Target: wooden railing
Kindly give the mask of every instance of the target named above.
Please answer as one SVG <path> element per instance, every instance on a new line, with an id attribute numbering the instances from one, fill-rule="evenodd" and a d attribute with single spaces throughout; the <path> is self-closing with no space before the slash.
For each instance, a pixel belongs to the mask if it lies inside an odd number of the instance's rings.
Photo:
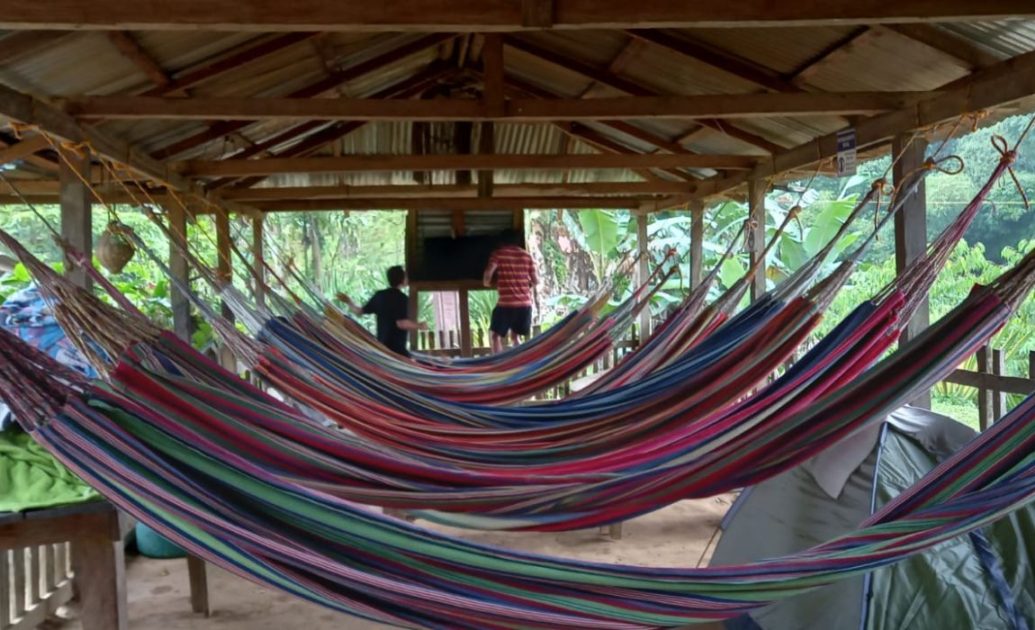
<path id="1" fill-rule="evenodd" d="M 982 431 L 1007 411 L 1006 395 L 1011 394 L 1028 395 L 1035 391 L 1035 352 L 1029 352 L 1028 377 L 1009 376 L 1005 374 L 1005 364 L 1003 351 L 984 346 L 976 353 L 977 370 L 957 369 L 944 380 L 948 382 L 976 388 L 978 392 L 979 427 Z"/>
<path id="2" fill-rule="evenodd" d="M 0 630 L 26 630 L 35 628 L 56 612 L 57 608 L 71 600 L 72 586 L 69 543 L 60 543 L 3 550 L 0 565 Z"/>

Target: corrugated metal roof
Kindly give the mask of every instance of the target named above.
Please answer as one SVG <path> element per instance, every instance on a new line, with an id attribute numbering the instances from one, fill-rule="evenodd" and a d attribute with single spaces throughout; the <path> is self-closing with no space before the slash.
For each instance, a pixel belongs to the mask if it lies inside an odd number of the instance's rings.
<path id="1" fill-rule="evenodd" d="M 835 92 L 848 91 L 892 91 L 931 90 L 964 76 L 969 71 L 964 63 L 946 54 L 888 29 L 875 29 L 864 34 L 865 41 L 860 41 L 816 66 L 815 71 L 808 76 L 808 85 L 819 90 Z"/>
<path id="2" fill-rule="evenodd" d="M 939 25 L 941 28 L 966 38 L 976 45 L 1003 58 L 1007 58 L 1035 50 L 1035 22 L 1015 20 L 1016 21 L 986 22 L 971 22 Z"/>
<path id="3" fill-rule="evenodd" d="M 615 73 L 663 94 L 757 93 L 759 85 L 653 43 L 632 44 L 632 36 L 619 30 L 529 32 L 512 36 L 553 52 L 557 61 L 551 62 L 509 46 L 504 53 L 506 73 L 564 98 L 618 96 L 623 93 L 565 67 L 565 58 L 603 70 L 622 59 Z M 0 83 L 41 96 L 135 93 L 153 86 L 149 77 L 115 47 L 105 32 L 72 33 L 0 64 Z M 966 62 L 888 29 L 875 28 L 851 45 L 831 55 L 808 74 L 804 87 L 812 91 L 931 90 L 967 74 Z M 296 44 L 190 88 L 198 96 L 283 96 L 323 78 L 331 71 L 355 65 L 421 36 L 415 33 L 326 33 Z M 858 25 L 785 28 L 687 29 L 672 32 L 766 69 L 785 79 L 860 29 Z M 251 33 L 165 32 L 130 33 L 167 73 L 175 75 L 211 62 L 237 47 L 277 36 Z M 472 48 L 462 68 L 457 59 L 461 39 L 416 53 L 342 85 L 334 92 L 347 97 L 367 97 L 414 75 L 437 59 L 455 63 L 465 76 L 444 79 L 477 88 L 481 36 L 466 37 Z M 1002 59 L 1035 50 L 1035 21 L 1003 21 L 932 25 Z M 497 124 L 496 152 L 534 154 L 591 153 L 596 150 L 582 141 L 571 141 L 554 125 Z M 845 119 L 833 116 L 740 118 L 728 123 L 784 147 L 792 147 L 845 126 Z M 103 129 L 149 153 L 207 129 L 205 121 L 124 120 L 101 123 Z M 370 122 L 323 151 L 352 153 L 410 153 L 411 126 L 403 122 Z M 222 157 L 252 142 L 259 142 L 298 124 L 289 120 L 250 123 L 233 136 L 207 143 L 178 155 L 177 159 Z M 496 173 L 499 182 L 634 181 L 640 178 L 629 170 L 563 173 L 537 170 Z M 412 181 L 412 173 L 278 176 L 265 183 L 403 183 Z M 758 150 L 721 132 L 709 128 L 693 134 L 684 146 L 697 152 L 757 154 Z M 670 142 L 697 127 L 691 121 L 653 119 L 630 121 L 640 128 Z M 597 133 L 640 153 L 657 150 L 649 142 L 617 132 L 606 125 L 587 123 Z M 432 182 L 452 183 L 453 173 L 435 173 Z"/>

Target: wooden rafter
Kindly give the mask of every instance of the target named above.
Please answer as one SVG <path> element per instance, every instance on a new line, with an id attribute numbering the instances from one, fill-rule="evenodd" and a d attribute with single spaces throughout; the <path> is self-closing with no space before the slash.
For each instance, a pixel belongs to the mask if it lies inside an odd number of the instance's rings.
<path id="1" fill-rule="evenodd" d="M 554 20 L 555 0 L 521 0 L 521 25 L 525 27 L 540 28 L 548 28 L 554 25 Z"/>
<path id="2" fill-rule="evenodd" d="M 171 77 L 150 54 L 140 44 L 133 35 L 125 31 L 110 31 L 107 35 L 109 40 L 119 51 L 125 57 L 135 65 L 158 87 L 165 87 L 172 82 Z"/>
<path id="3" fill-rule="evenodd" d="M 552 124 L 559 128 L 569 140 L 580 140 L 606 152 L 631 154 L 639 152 L 605 137 L 583 125 L 576 125 L 572 123 L 555 121 Z M 555 93 L 527 82 L 517 77 L 508 74 L 505 78 L 507 88 L 520 96 L 529 96 L 545 99 L 552 99 L 556 97 Z M 641 138 L 659 147 L 667 144 L 667 140 L 639 129 Z M 661 181 L 660 177 L 648 169 L 638 169 L 634 171 L 647 181 Z M 620 130 L 626 126 L 633 127 L 623 121 L 607 121 L 599 123 L 603 126 Z M 688 181 L 697 179 L 678 170 L 666 169 L 665 171 L 681 179 Z M 681 150 L 672 152 L 692 153 L 680 146 Z M 625 135 L 633 135 L 627 131 Z"/>
<path id="4" fill-rule="evenodd" d="M 192 160 L 176 164 L 177 171 L 196 176 L 237 176 L 297 173 L 374 172 L 449 170 L 555 169 L 690 168 L 751 169 L 757 161 L 750 157 L 733 155 L 660 154 L 645 154 L 551 155 L 508 154 L 478 155 L 461 154 L 441 155 L 358 155 L 312 158 L 279 158 L 244 160 Z"/>
<path id="5" fill-rule="evenodd" d="M 396 198 L 431 197 L 437 198 L 478 197 L 477 185 L 412 185 L 403 185 L 335 186 L 297 187 L 233 188 L 222 192 L 224 198 L 245 202 L 289 199 L 354 198 Z M 693 184 L 661 180 L 652 182 L 596 182 L 576 184 L 495 184 L 493 190 L 496 197 L 526 197 L 545 196 L 549 197 L 580 196 L 686 194 L 694 191 Z"/>
<path id="6" fill-rule="evenodd" d="M 777 93 L 622 97 L 587 99 L 517 99 L 507 102 L 501 115 L 492 115 L 481 101 L 470 99 L 439 99 L 432 101 L 392 99 L 321 99 L 305 97 L 270 98 L 176 98 L 89 96 L 66 99 L 66 111 L 82 119 L 197 119 L 204 120 L 221 119 L 239 121 L 274 119 L 293 120 L 507 120 L 522 121 L 658 119 L 685 119 L 722 117 L 733 118 L 843 114 L 872 114 L 901 108 L 930 94 L 923 92 L 848 92 L 844 93 Z"/>
<path id="7" fill-rule="evenodd" d="M 572 64 L 564 57 L 556 53 L 537 46 L 529 46 L 525 43 L 522 48 L 526 53 L 535 55 L 539 58 L 574 71 L 592 79 L 597 83 L 611 87 L 633 95 L 648 96 L 661 96 L 661 93 L 624 78 L 616 76 L 610 72 L 585 63 Z M 701 126 L 724 131 L 729 136 L 769 152 L 783 148 L 753 134 L 739 130 L 730 123 L 713 118 L 706 118 L 695 121 Z M 682 138 L 676 141 L 682 144 Z"/>
<path id="8" fill-rule="evenodd" d="M 0 165 L 2 165 L 26 159 L 38 152 L 51 147 L 50 144 L 44 136 L 37 135 L 23 140 L 15 144 L 0 149 Z"/>
<path id="9" fill-rule="evenodd" d="M 653 202 L 654 198 L 626 197 L 496 197 L 452 198 L 405 197 L 395 198 L 294 199 L 252 202 L 254 206 L 263 211 L 365 210 L 398 210 L 421 209 L 477 210 L 573 209 L 604 208 L 627 209 L 639 209 L 643 204 Z"/>
<path id="10" fill-rule="evenodd" d="M 331 74 L 307 86 L 289 94 L 290 98 L 306 99 L 315 97 L 346 83 L 455 37 L 447 34 L 430 34 L 415 40 L 408 38 L 406 42 L 384 53 Z M 219 139 L 228 134 L 247 127 L 251 124 L 249 120 L 224 120 L 212 124 L 205 130 L 192 135 L 152 153 L 152 157 L 159 159 L 166 159 Z"/>
<path id="11" fill-rule="evenodd" d="M 318 34 L 317 33 L 291 33 L 268 38 L 262 37 L 251 40 L 219 55 L 216 59 L 208 61 L 177 73 L 168 84 L 150 89 L 141 95 L 148 96 L 161 96 L 174 93 L 215 78 L 229 72 L 244 68 L 249 64 L 301 42 L 308 40 Z"/>
<path id="12" fill-rule="evenodd" d="M 0 84 L 0 115 L 24 124 L 35 126 L 42 132 L 73 142 L 87 142 L 94 154 L 122 164 L 139 174 L 170 186 L 181 192 L 202 195 L 192 181 L 168 169 L 165 164 L 149 157 L 128 143 L 111 137 L 101 130 L 84 127 L 71 117 L 49 104 Z M 249 209 L 231 202 L 226 203 L 232 209 L 249 213 Z"/>
<path id="13" fill-rule="evenodd" d="M 929 97 L 902 109 L 859 121 L 854 128 L 859 148 L 871 148 L 887 144 L 896 135 L 954 119 L 966 113 L 984 110 L 1035 95 L 1035 51 L 1012 58 L 949 84 Z M 828 159 L 837 154 L 837 134 L 833 133 L 784 151 L 761 163 L 749 173 L 719 177 L 701 184 L 697 194 L 703 197 L 724 193 L 742 185 L 750 179 L 759 179 L 811 166 L 821 160 Z"/>
<path id="14" fill-rule="evenodd" d="M 592 130 L 576 123 L 568 122 L 554 122 L 553 124 L 567 136 L 604 152 L 614 154 L 636 154 L 631 149 L 611 140 Z M 641 168 L 633 171 L 645 180 L 652 182 L 662 181 L 664 180 L 649 169 Z M 667 171 L 682 176 L 681 172 L 676 169 Z"/>
<path id="15" fill-rule="evenodd" d="M 601 28 L 714 27 L 941 21 L 992 20 L 1035 16 L 1035 8 L 1029 0 L 827 0 L 820 2 L 775 2 L 771 0 L 656 0 L 636 3 L 625 0 L 531 0 L 516 2 L 477 0 L 412 0 L 392 2 L 348 2 L 257 0 L 186 0 L 178 2 L 126 2 L 122 0 L 66 0 L 57 11 L 51 3 L 34 0 L 5 0 L 0 29 L 102 29 L 121 28 L 159 30 L 186 29 L 292 31 L 323 29 L 353 31 L 468 31 L 517 30 L 530 27 Z"/>
<path id="16" fill-rule="evenodd" d="M 297 141 L 297 143 L 277 153 L 273 153 L 268 157 L 278 157 L 283 158 L 304 156 L 309 155 L 357 130 L 367 123 L 358 121 L 345 121 L 331 124 L 319 132 L 309 134 L 308 130 L 295 134 L 288 134 L 290 138 L 282 138 L 276 144 L 282 144 L 289 141 Z M 388 87 L 375 94 L 374 98 L 400 97 L 405 98 L 415 95 L 422 91 L 430 84 L 449 74 L 457 71 L 449 65 L 441 62 L 434 62 L 422 71 L 410 77 Z M 209 188 L 220 188 L 232 183 L 237 187 L 250 187 L 266 178 L 259 176 L 235 182 L 232 177 L 210 183 Z M 259 153 L 247 151 L 229 157 L 236 159 L 251 157 Z"/>

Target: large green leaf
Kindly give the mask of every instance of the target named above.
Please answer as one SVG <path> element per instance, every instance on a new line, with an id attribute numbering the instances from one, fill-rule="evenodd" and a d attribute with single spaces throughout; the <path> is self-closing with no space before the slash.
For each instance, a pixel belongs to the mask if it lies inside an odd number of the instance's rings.
<path id="1" fill-rule="evenodd" d="M 616 249 L 620 241 L 620 223 L 618 215 L 610 211 L 596 209 L 598 210 L 583 210 L 579 212 L 579 223 L 582 228 L 586 243 L 594 255 L 604 257 Z"/>
<path id="2" fill-rule="evenodd" d="M 745 275 L 746 269 L 739 260 L 731 257 L 725 261 L 720 269 L 719 277 L 725 287 L 729 288 Z"/>

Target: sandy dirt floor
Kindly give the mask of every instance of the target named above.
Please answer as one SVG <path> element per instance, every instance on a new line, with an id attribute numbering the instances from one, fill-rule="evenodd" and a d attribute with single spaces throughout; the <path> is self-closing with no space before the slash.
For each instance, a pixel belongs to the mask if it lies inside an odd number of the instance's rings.
<path id="1" fill-rule="evenodd" d="M 385 629 L 389 626 L 345 616 L 245 581 L 214 567 L 209 566 L 209 588 L 212 616 L 206 619 L 191 612 L 185 560 L 153 560 L 134 557 L 130 559 L 128 569 L 129 625 L 131 630 L 364 630 Z M 713 539 L 720 521 L 730 505 L 733 496 L 726 495 L 715 498 L 682 502 L 624 524 L 622 539 L 616 540 L 594 530 L 556 534 L 476 532 L 435 528 L 461 535 L 469 540 L 540 553 L 597 561 L 652 566 L 705 566 L 717 539 Z M 48 630 L 81 630 L 80 624 L 73 619 L 47 623 Z"/>

